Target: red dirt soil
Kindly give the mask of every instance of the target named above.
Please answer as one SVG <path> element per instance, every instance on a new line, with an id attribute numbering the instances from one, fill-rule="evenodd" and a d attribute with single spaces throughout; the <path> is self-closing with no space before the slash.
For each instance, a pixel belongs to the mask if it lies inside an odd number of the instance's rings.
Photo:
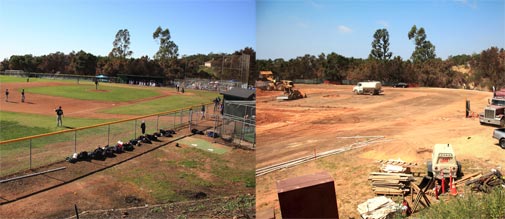
<path id="1" fill-rule="evenodd" d="M 431 157 L 431 149 L 435 143 L 448 143 L 452 144 L 458 159 L 463 163 L 463 172 L 467 174 L 478 171 L 487 171 L 491 168 L 505 166 L 505 151 L 498 146 L 496 140 L 491 137 L 494 127 L 480 125 L 477 118 L 465 118 L 465 99 L 471 100 L 471 111 L 479 112 L 483 110 L 492 94 L 488 92 L 433 88 L 384 88 L 384 94 L 376 96 L 356 95 L 352 94 L 352 86 L 332 85 L 295 85 L 301 92 L 307 94 L 308 98 L 281 102 L 276 101 L 275 97 L 281 95 L 281 92 L 257 91 L 257 133 L 256 169 L 312 154 L 316 152 L 322 152 L 346 146 L 364 139 L 346 140 L 337 137 L 352 136 L 385 136 L 390 142 L 379 143 L 297 166 L 257 177 L 256 198 L 256 208 L 258 212 L 269 211 L 273 208 L 279 213 L 276 186 L 277 180 L 324 171 L 329 172 L 335 180 L 338 205 L 341 218 L 359 217 L 356 209 L 358 204 L 374 196 L 367 179 L 368 173 L 379 169 L 376 160 L 399 159 L 410 162 L 418 162 L 420 166 L 417 171 L 425 173 L 425 161 Z"/>

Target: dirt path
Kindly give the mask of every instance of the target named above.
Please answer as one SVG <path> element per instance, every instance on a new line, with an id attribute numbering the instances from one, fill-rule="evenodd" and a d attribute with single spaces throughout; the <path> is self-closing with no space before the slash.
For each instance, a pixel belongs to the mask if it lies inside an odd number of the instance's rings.
<path id="1" fill-rule="evenodd" d="M 430 158 L 433 145 L 437 143 L 449 143 L 453 145 L 459 160 L 466 164 L 463 168 L 467 173 L 481 169 L 505 165 L 505 151 L 497 146 L 497 141 L 491 138 L 493 127 L 481 126 L 477 119 L 465 119 L 465 99 L 470 99 L 472 111 L 480 112 L 484 108 L 492 93 L 475 91 L 431 88 L 417 88 L 407 89 L 385 88 L 384 96 L 352 95 L 352 86 L 320 85 L 296 85 L 302 93 L 307 93 L 308 98 L 284 102 L 274 101 L 279 92 L 257 92 L 257 132 L 256 168 L 263 167 L 296 158 L 346 146 L 358 141 L 337 138 L 343 136 L 383 136 L 391 142 L 375 144 L 365 148 L 324 159 L 263 176 L 257 178 L 257 199 L 256 206 L 258 211 L 278 207 L 275 180 L 322 171 L 329 171 L 335 179 L 340 215 L 358 217 L 356 210 L 357 205 L 373 195 L 366 179 L 366 175 L 378 167 L 372 163 L 380 159 L 398 159 L 423 164 Z"/>
<path id="2" fill-rule="evenodd" d="M 94 101 L 92 100 L 82 100 L 60 97 L 37 94 L 30 93 L 28 88 L 32 87 L 53 86 L 60 86 L 71 85 L 75 83 L 59 82 L 34 82 L 26 83 L 23 82 L 19 83 L 8 83 L 2 84 L 2 97 L 0 103 L 0 107 L 1 111 L 19 112 L 29 113 L 43 115 L 55 115 L 54 109 L 61 105 L 66 116 L 75 117 L 82 117 L 104 119 L 124 119 L 133 117 L 130 115 L 124 115 L 100 113 L 100 110 L 121 106 L 129 105 L 152 100 L 174 95 L 190 95 L 189 93 L 181 94 L 165 88 L 156 89 L 159 95 L 152 97 L 139 100 L 123 102 Z M 26 92 L 25 94 L 26 98 L 24 103 L 21 102 L 21 93 L 16 90 L 22 89 L 24 88 Z M 7 87 L 10 91 L 9 98 L 9 102 L 5 102 L 5 96 L 4 92 Z M 124 86 L 133 87 L 137 88 L 139 86 L 125 85 L 121 85 Z"/>

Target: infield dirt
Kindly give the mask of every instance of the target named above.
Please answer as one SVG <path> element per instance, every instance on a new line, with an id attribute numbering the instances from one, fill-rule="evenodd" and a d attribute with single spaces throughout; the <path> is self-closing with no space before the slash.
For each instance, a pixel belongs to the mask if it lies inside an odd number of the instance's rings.
<path id="1" fill-rule="evenodd" d="M 61 97 L 38 94 L 30 93 L 28 88 L 33 87 L 62 86 L 75 85 L 75 83 L 61 82 L 39 82 L 23 83 L 6 83 L 6 85 L 2 87 L 8 88 L 10 92 L 9 97 L 9 102 L 4 102 L 4 94 L 0 103 L 1 111 L 19 112 L 43 115 L 55 115 L 54 111 L 58 106 L 62 106 L 66 116 L 105 119 L 123 119 L 135 117 L 131 115 L 125 115 L 101 113 L 98 111 L 105 109 L 133 104 L 174 95 L 185 95 L 189 96 L 193 94 L 188 92 L 183 94 L 169 89 L 156 89 L 159 95 L 149 98 L 145 98 L 140 100 L 123 102 L 98 101 L 94 100 L 83 100 Z M 25 103 L 21 103 L 21 93 L 17 91 L 19 89 L 26 89 L 26 98 Z M 92 92 L 107 92 L 107 90 L 89 90 Z"/>

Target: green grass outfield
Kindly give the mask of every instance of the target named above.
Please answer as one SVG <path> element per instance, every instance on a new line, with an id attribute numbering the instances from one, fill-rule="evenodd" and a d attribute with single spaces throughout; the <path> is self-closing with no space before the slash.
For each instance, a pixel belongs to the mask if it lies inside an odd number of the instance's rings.
<path id="1" fill-rule="evenodd" d="M 56 96 L 84 100 L 94 100 L 103 101 L 120 102 L 143 99 L 156 96 L 160 94 L 154 90 L 150 89 L 131 88 L 123 87 L 113 86 L 106 84 L 100 84 L 97 91 L 95 89 L 95 85 L 87 84 L 81 84 L 77 85 L 59 86 L 37 87 L 31 88 L 24 90 L 29 93 L 34 93 L 52 96 Z"/>
<path id="2" fill-rule="evenodd" d="M 194 105 L 205 104 L 209 103 L 218 96 L 220 96 L 218 93 L 214 92 L 195 90 L 189 90 L 185 93 L 190 93 L 195 94 L 190 96 L 188 95 L 175 95 L 161 98 L 153 100 L 120 107 L 116 107 L 100 111 L 100 112 L 112 114 L 140 115 L 152 114 L 155 113 L 162 112 L 179 109 L 187 107 Z"/>
<path id="3" fill-rule="evenodd" d="M 36 114 L 19 113 L 0 111 L 0 141 L 18 138 L 64 130 L 68 128 L 56 127 L 56 116 L 34 115 Z M 64 117 L 63 122 L 64 126 L 73 128 L 93 125 L 107 122 L 113 120 L 69 117 Z"/>

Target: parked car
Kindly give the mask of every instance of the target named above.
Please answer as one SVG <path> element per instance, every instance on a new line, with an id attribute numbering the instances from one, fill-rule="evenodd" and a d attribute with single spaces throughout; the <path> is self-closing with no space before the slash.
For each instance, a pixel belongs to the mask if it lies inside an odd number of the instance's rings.
<path id="1" fill-rule="evenodd" d="M 505 128 L 501 128 L 499 129 L 495 129 L 493 133 L 493 138 L 497 139 L 499 142 L 500 147 L 503 149 L 505 149 Z"/>
<path id="2" fill-rule="evenodd" d="M 398 88 L 398 87 L 405 88 L 409 87 L 407 83 L 401 82 L 394 84 L 393 87 Z"/>

